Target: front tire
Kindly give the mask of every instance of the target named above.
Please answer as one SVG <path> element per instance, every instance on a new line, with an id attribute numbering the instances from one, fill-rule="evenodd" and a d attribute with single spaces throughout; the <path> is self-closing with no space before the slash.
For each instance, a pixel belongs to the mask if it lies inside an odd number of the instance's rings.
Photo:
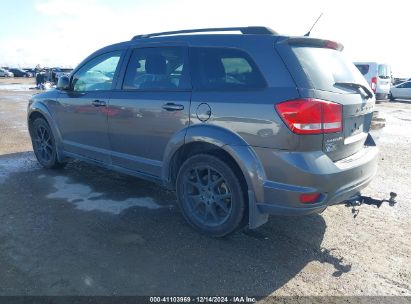
<path id="1" fill-rule="evenodd" d="M 222 237 L 230 233 L 239 228 L 245 213 L 246 200 L 241 184 L 234 171 L 230 166 L 215 156 L 207 154 L 199 154 L 191 157 L 184 162 L 178 173 L 176 185 L 177 196 L 183 215 L 190 225 L 203 234 L 214 237 Z"/>
<path id="2" fill-rule="evenodd" d="M 57 153 L 56 144 L 53 134 L 50 127 L 44 118 L 37 118 L 32 124 L 30 130 L 30 134 L 32 141 L 33 149 L 36 157 L 39 163 L 44 167 L 49 169 L 62 168 L 66 163 L 59 162 L 57 157 Z"/>

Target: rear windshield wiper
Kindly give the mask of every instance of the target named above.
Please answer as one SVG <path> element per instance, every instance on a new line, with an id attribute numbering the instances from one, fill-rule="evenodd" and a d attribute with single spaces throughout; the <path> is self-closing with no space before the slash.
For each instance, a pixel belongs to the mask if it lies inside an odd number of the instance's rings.
<path id="1" fill-rule="evenodd" d="M 355 88 L 357 89 L 360 88 L 366 93 L 368 99 L 373 97 L 373 94 L 371 90 L 366 86 L 358 83 L 350 82 L 335 82 L 335 85 L 346 86 L 346 87 Z"/>

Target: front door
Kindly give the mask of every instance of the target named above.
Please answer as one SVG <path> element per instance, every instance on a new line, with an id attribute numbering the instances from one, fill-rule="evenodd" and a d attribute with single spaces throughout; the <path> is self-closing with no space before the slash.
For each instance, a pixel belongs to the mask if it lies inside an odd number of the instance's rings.
<path id="1" fill-rule="evenodd" d="M 166 147 L 171 138 L 178 132 L 183 132 L 189 122 L 189 109 L 191 92 L 188 77 L 188 72 L 186 64 L 187 56 L 187 48 L 179 46 L 168 46 L 164 47 L 145 47 L 132 50 L 122 85 L 119 89 L 114 91 L 111 97 L 108 111 L 109 135 L 112 152 L 112 160 L 114 165 L 156 176 L 160 176 L 163 158 Z"/>
<path id="2" fill-rule="evenodd" d="M 70 90 L 61 92 L 58 99 L 57 114 L 59 127 L 63 140 L 63 145 L 66 152 L 73 153 L 98 161 L 106 163 L 110 163 L 111 160 L 109 150 L 110 149 L 108 137 L 107 124 L 108 103 L 112 89 L 114 76 L 116 72 L 121 55 L 121 51 L 114 51 L 93 58 L 84 65 L 73 75 Z"/>

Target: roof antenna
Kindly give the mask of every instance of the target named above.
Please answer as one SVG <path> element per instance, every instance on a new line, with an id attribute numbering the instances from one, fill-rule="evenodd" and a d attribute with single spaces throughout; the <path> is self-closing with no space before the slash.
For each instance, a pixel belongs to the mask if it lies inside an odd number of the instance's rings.
<path id="1" fill-rule="evenodd" d="M 322 16 L 323 14 L 322 12 L 320 15 L 314 23 L 310 29 L 304 36 L 308 37 L 309 36 L 310 36 L 311 31 Z"/>

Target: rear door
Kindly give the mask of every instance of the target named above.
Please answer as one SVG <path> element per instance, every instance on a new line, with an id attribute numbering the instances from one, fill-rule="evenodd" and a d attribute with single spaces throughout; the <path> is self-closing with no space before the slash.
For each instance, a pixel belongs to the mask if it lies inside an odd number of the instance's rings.
<path id="1" fill-rule="evenodd" d="M 401 97 L 407 99 L 411 99 L 411 82 L 406 82 L 403 86 L 403 88 L 399 90 L 401 93 Z"/>
<path id="2" fill-rule="evenodd" d="M 391 89 L 392 95 L 393 93 L 394 98 L 404 98 L 406 95 L 406 87 L 407 83 L 404 83 L 397 85 Z"/>
<path id="3" fill-rule="evenodd" d="M 362 75 L 350 60 L 346 59 L 340 51 L 342 46 L 330 41 L 307 38 L 291 38 L 280 43 L 277 47 L 280 54 L 284 59 L 299 88 L 302 98 L 314 98 L 334 102 L 342 105 L 343 121 L 343 130 L 335 133 L 328 133 L 323 135 L 323 150 L 332 160 L 336 161 L 347 157 L 359 151 L 363 146 L 370 128 L 375 98 L 370 96 L 371 89 Z"/>
<path id="4" fill-rule="evenodd" d="M 188 126 L 191 92 L 187 63 L 188 55 L 188 49 L 184 46 L 173 46 L 158 46 L 131 48 L 127 66 L 124 72 L 123 80 L 111 96 L 108 112 L 109 135 L 111 148 L 112 160 L 114 165 L 156 176 L 160 176 L 165 149 L 170 140 L 179 132 Z"/>
<path id="5" fill-rule="evenodd" d="M 378 67 L 378 73 L 377 82 L 376 93 L 387 93 L 390 91 L 391 81 L 391 69 L 389 65 L 383 64 L 379 64 Z"/>

